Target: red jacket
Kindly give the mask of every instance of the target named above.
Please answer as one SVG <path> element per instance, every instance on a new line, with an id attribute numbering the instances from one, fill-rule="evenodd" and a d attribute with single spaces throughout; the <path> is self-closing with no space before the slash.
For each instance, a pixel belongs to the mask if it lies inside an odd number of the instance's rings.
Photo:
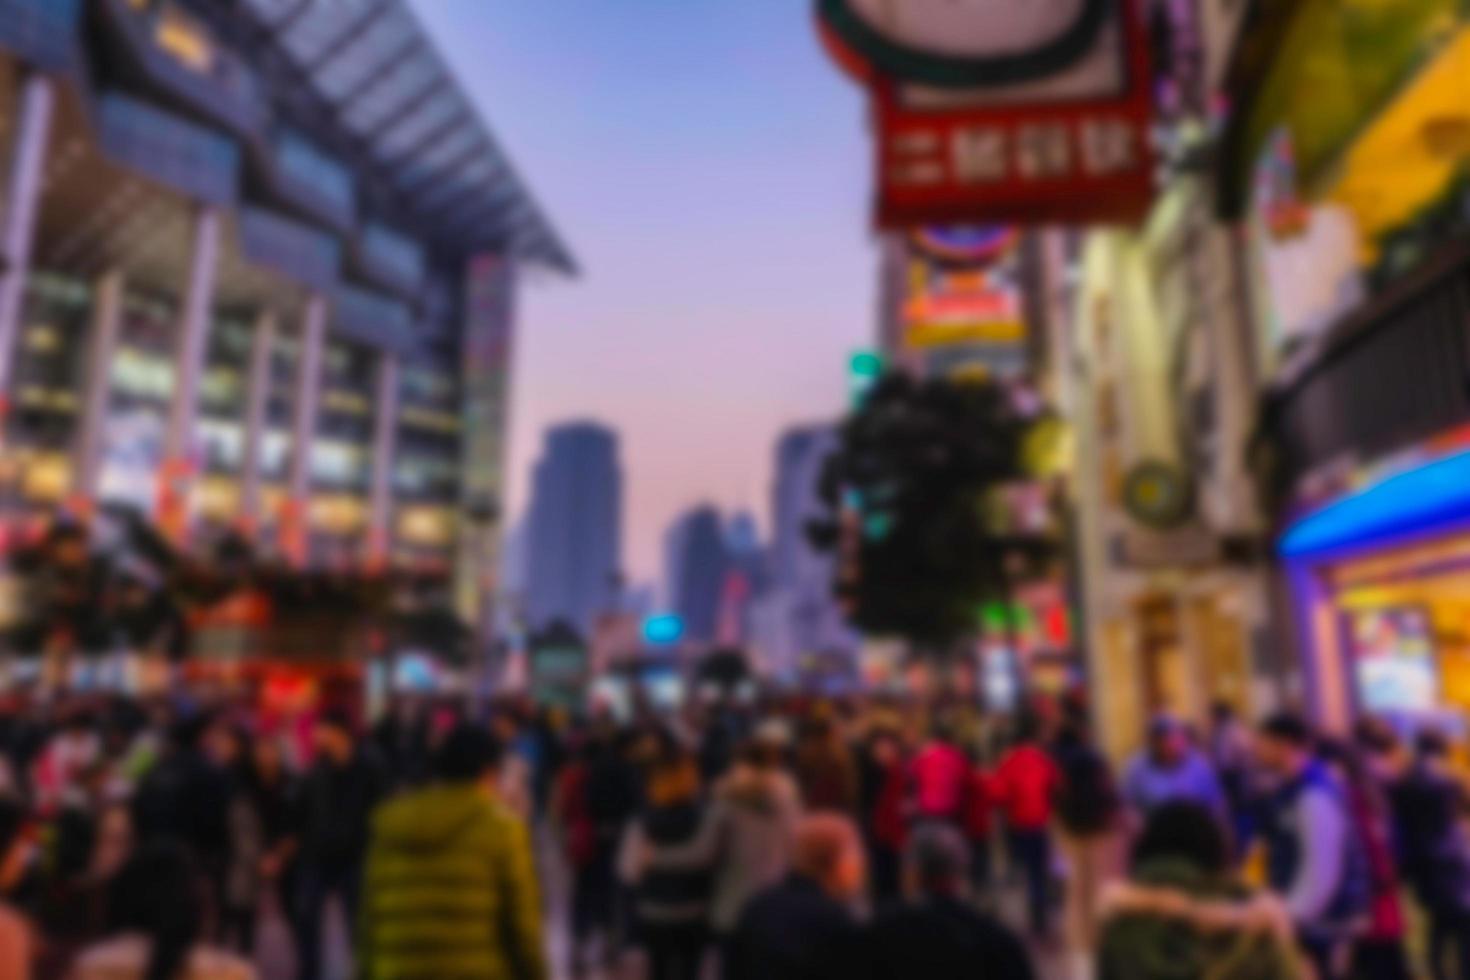
<path id="1" fill-rule="evenodd" d="M 958 748 L 942 742 L 934 742 L 924 747 L 914 759 L 912 766 L 917 816 L 921 819 L 955 820 L 961 817 L 964 805 L 970 764 Z"/>
<path id="2" fill-rule="evenodd" d="M 873 833 L 875 841 L 891 850 L 901 851 L 907 843 L 908 829 L 908 805 L 910 786 L 908 766 L 903 762 L 898 761 L 889 766 L 885 773 L 883 783 L 874 806 L 873 821 Z"/>
<path id="3" fill-rule="evenodd" d="M 1051 821 L 1054 795 L 1062 782 L 1060 773 L 1050 756 L 1044 750 L 1033 744 L 1024 744 L 1011 749 L 1003 759 L 995 775 L 995 797 L 1004 810 L 1007 824 L 1011 830 L 1036 830 L 1045 828 Z"/>
<path id="4" fill-rule="evenodd" d="M 982 768 L 975 766 L 969 773 L 964 806 L 963 829 L 967 837 L 973 841 L 987 840 L 991 835 L 993 828 L 993 815 L 996 802 L 996 790 L 994 778 Z"/>

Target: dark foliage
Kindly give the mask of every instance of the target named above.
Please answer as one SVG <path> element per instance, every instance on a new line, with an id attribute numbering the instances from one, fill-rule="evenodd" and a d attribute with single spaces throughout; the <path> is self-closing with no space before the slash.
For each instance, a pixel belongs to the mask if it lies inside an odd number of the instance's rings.
<path id="1" fill-rule="evenodd" d="M 839 450 L 827 461 L 818 491 L 826 513 L 808 527 L 813 544 L 838 556 L 836 592 L 853 623 L 865 632 L 902 637 L 921 647 L 939 651 L 976 630 L 981 603 L 1008 596 L 1008 555 L 1018 546 L 994 532 L 987 517 L 987 504 L 997 487 L 1021 477 L 1021 448 L 1029 424 L 1015 409 L 1007 391 L 997 385 L 934 380 L 919 382 L 897 373 L 882 380 L 841 427 Z"/>

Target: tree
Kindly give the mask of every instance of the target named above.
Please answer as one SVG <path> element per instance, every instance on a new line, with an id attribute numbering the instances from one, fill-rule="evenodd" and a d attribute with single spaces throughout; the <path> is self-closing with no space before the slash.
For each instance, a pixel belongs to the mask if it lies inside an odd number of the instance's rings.
<path id="1" fill-rule="evenodd" d="M 900 637 L 928 652 L 945 653 L 956 642 L 974 634 L 980 622 L 979 608 L 987 601 L 1009 602 L 1013 556 L 1027 553 L 1034 543 L 1010 538 L 993 528 L 990 503 L 1001 486 L 1025 477 L 1021 462 L 1023 441 L 1029 426 L 1006 389 L 995 384 L 941 380 L 917 381 L 900 373 L 883 378 L 842 425 L 838 450 L 826 461 L 818 491 L 825 513 L 808 526 L 814 546 L 837 555 L 836 594 L 854 625 L 867 633 Z"/>

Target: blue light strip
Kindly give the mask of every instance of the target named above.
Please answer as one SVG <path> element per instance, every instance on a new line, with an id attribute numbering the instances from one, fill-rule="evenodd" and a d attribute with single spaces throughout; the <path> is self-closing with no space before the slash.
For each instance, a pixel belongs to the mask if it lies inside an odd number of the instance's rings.
<path id="1" fill-rule="evenodd" d="M 1470 452 L 1461 452 L 1387 478 L 1327 506 L 1299 520 L 1282 535 L 1277 549 L 1284 558 L 1298 558 L 1352 546 L 1361 546 L 1470 519 Z"/>

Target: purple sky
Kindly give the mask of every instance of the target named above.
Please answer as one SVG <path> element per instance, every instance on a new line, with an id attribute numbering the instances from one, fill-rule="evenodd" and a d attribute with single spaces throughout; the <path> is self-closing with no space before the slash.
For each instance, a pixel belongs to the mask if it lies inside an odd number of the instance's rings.
<path id="1" fill-rule="evenodd" d="M 416 8 L 585 268 L 581 280 L 534 282 L 522 301 L 511 451 L 511 510 L 523 511 L 528 477 L 547 425 L 574 418 L 596 418 L 620 430 L 627 489 L 625 565 L 637 581 L 659 576 L 663 530 L 682 509 L 700 500 L 753 509 L 765 525 L 775 439 L 791 423 L 834 417 L 843 409 L 846 358 L 873 336 L 876 259 L 868 229 L 870 162 L 861 94 L 826 60 L 814 36 L 808 0 L 419 0 Z"/>

